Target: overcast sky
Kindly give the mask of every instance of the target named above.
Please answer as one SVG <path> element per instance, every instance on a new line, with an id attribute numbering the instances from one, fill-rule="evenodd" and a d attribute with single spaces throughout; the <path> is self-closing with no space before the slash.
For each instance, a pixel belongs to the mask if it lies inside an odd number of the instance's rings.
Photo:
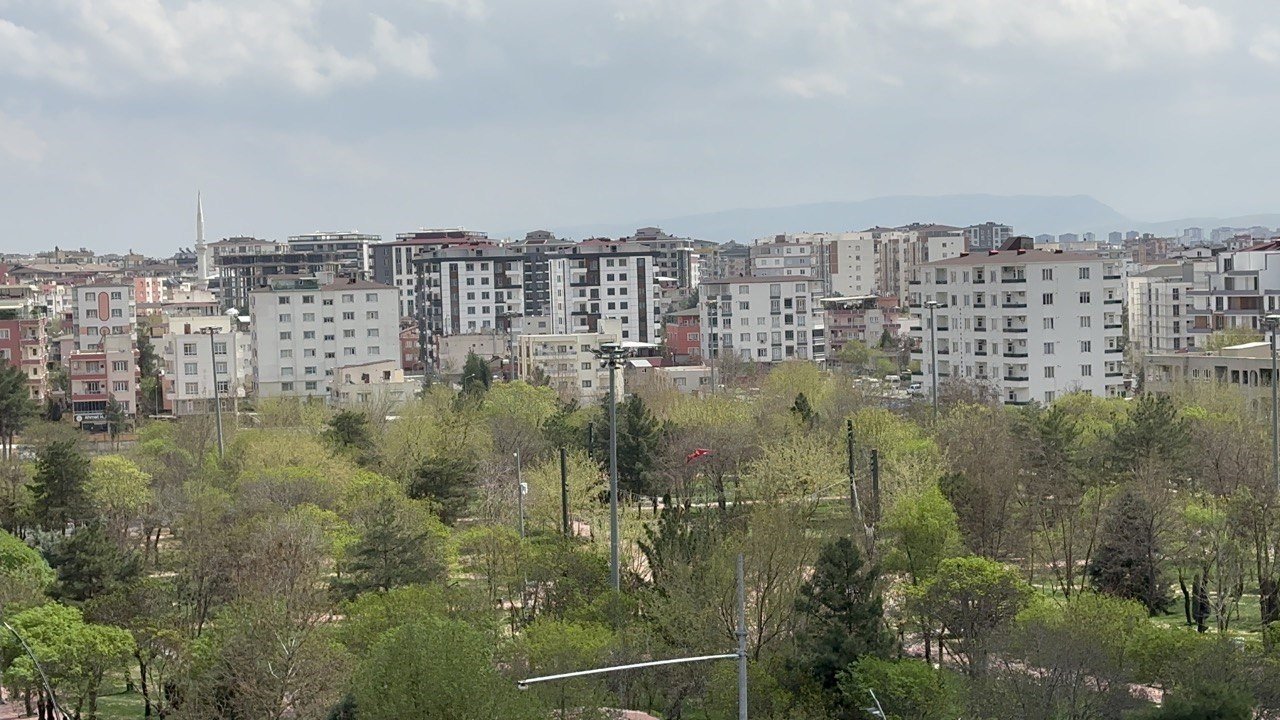
<path id="1" fill-rule="evenodd" d="M 1133 217 L 1151 220 L 1276 210 L 1280 123 L 1280 16 L 1271 0 L 651 0 L 0 0 L 0 248 L 10 252 L 59 245 L 163 253 L 192 242 L 196 191 L 203 190 L 209 238 L 240 234 L 272 238 L 319 229 L 356 229 L 388 235 L 426 225 L 499 231 L 895 194 L 992 193 L 1090 194 Z"/>

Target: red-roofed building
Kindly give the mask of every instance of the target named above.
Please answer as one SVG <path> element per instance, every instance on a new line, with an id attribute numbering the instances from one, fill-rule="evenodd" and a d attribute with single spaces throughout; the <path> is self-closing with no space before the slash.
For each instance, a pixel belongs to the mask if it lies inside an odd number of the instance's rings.
<path id="1" fill-rule="evenodd" d="M 696 308 L 670 314 L 672 322 L 666 323 L 663 337 L 667 356 L 677 364 L 697 364 L 701 362 L 701 331 L 700 310 Z"/>

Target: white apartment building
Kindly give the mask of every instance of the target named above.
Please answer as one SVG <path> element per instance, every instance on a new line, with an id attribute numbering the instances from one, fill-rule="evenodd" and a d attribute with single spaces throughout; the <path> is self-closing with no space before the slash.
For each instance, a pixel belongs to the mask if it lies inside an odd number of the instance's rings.
<path id="1" fill-rule="evenodd" d="M 754 277 L 783 277 L 810 278 L 825 284 L 828 273 L 829 256 L 828 235 L 824 233 L 804 233 L 800 234 L 780 234 L 773 237 L 755 240 L 749 248 L 750 266 L 750 275 Z"/>
<path id="2" fill-rule="evenodd" d="M 238 324 L 234 319 L 224 316 L 170 317 L 169 324 L 170 331 L 161 336 L 154 346 L 164 365 L 163 377 L 165 409 L 176 417 L 214 411 L 216 377 L 217 389 L 216 394 L 226 408 L 233 408 L 235 401 L 251 396 L 253 375 L 251 338 L 249 333 L 236 330 Z"/>
<path id="3" fill-rule="evenodd" d="M 400 358 L 397 294 L 395 288 L 366 280 L 334 278 L 326 273 L 316 277 L 273 277 L 268 287 L 250 293 L 251 342 L 256 389 L 259 397 L 328 397 L 336 368 L 376 361 Z"/>
<path id="4" fill-rule="evenodd" d="M 1199 337 L 1204 337 L 1213 332 L 1229 328 L 1240 328 L 1262 332 L 1265 315 L 1280 313 L 1280 240 L 1273 240 L 1244 250 L 1221 253 L 1215 259 L 1215 266 L 1207 275 L 1207 287 L 1190 291 L 1194 306 L 1191 311 L 1193 332 Z"/>
<path id="5" fill-rule="evenodd" d="M 417 275 L 414 260 L 422 254 L 443 246 L 460 243 L 488 242 L 487 234 L 458 228 L 443 229 L 422 229 L 397 235 L 394 241 L 374 245 L 371 249 L 372 279 L 376 282 L 396 287 L 398 291 L 398 316 L 405 318 L 416 317 L 418 296 Z"/>
<path id="6" fill-rule="evenodd" d="M 622 342 L 657 343 L 660 335 L 661 317 L 657 296 L 654 251 L 636 243 L 603 239 L 585 240 L 549 257 L 549 275 L 551 290 L 551 316 L 553 332 L 560 334 L 598 333 L 604 320 L 616 320 L 620 322 L 619 337 Z"/>
<path id="7" fill-rule="evenodd" d="M 331 386 L 330 402 L 337 407 L 375 407 L 383 412 L 394 409 L 414 397 L 421 384 L 415 380 L 407 379 L 399 360 L 382 360 L 357 365 L 343 366 L 336 368 Z"/>
<path id="8" fill-rule="evenodd" d="M 1065 394 L 1079 391 L 1101 396 L 1120 396 L 1124 389 L 1122 320 L 1123 280 L 1116 262 L 1090 255 L 1010 249 L 926 263 L 918 269 L 911 304 L 920 321 L 911 329 L 917 347 L 912 358 L 920 361 L 920 375 L 925 387 L 931 387 L 935 373 L 938 379 L 956 378 L 991 384 L 1007 404 L 1048 403 Z"/>
<path id="9" fill-rule="evenodd" d="M 712 249 L 713 244 L 688 238 L 680 238 L 669 235 L 657 227 L 639 228 L 633 236 L 628 239 L 654 251 L 655 272 L 658 276 L 673 279 L 681 289 L 690 290 L 697 287 L 701 281 L 703 252 Z"/>
<path id="10" fill-rule="evenodd" d="M 582 405 L 595 403 L 607 396 L 609 384 L 609 371 L 594 354 L 603 344 L 618 343 L 622 325 L 618 320 L 601 320 L 599 332 L 577 333 L 522 334 L 518 339 L 518 378 L 527 382 L 534 382 L 544 379 L 566 400 L 575 399 Z M 617 398 L 622 398 L 624 384 L 624 372 L 620 367 L 615 374 Z"/>
<path id="11" fill-rule="evenodd" d="M 764 277 L 704 281 L 701 291 L 701 352 L 704 359 L 713 360 L 727 353 L 735 354 L 744 361 L 766 363 L 797 359 L 820 361 L 825 359 L 825 331 L 821 306 L 813 299 L 821 284 L 817 279 Z"/>
<path id="12" fill-rule="evenodd" d="M 878 243 L 871 232 L 857 232 L 855 233 L 834 233 L 829 236 L 828 242 L 831 248 L 830 278 L 827 289 L 829 294 L 837 296 L 858 296 L 875 295 L 880 292 L 880 286 Z"/>
<path id="13" fill-rule="evenodd" d="M 1208 288 L 1207 276 L 1211 262 L 1187 262 L 1159 265 L 1127 276 L 1127 294 L 1126 311 L 1128 319 L 1127 334 L 1130 348 L 1138 355 L 1171 353 L 1192 349 L 1196 346 L 1196 336 L 1192 328 L 1193 290 Z"/>
<path id="14" fill-rule="evenodd" d="M 132 338 L 136 319 L 136 308 L 133 284 L 106 283 L 84 285 L 74 288 L 75 298 L 73 314 L 73 327 L 76 349 L 85 350 L 99 345 L 104 337 L 111 335 L 125 335 Z"/>

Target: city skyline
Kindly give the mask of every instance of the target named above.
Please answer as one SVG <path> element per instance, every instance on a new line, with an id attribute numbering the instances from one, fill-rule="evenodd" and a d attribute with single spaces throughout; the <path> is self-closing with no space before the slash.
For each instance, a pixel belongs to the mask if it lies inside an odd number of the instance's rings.
<path id="1" fill-rule="evenodd" d="M 964 193 L 1094 195 L 1132 218 L 1226 216 L 1274 210 L 1267 123 L 1279 104 L 1264 88 L 1280 62 L 1280 33 L 1262 3 L 1237 0 L 1211 6 L 1189 0 L 1128 0 L 1104 3 L 818 1 L 795 7 L 699 2 L 567 2 L 549 6 L 478 0 L 420 3 L 259 2 L 51 3 L 16 0 L 0 8 L 0 178 L 7 244 L 19 250 L 58 244 L 150 252 L 190 242 L 190 197 L 204 191 L 211 238 L 245 234 L 275 238 L 320 229 L 353 229 L 385 235 L 425 225 L 461 226 L 498 232 L 883 196 Z"/>

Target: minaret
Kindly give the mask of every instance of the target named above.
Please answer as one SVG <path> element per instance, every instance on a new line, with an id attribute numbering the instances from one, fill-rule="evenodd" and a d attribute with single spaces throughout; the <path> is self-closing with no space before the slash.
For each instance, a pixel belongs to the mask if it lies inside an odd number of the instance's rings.
<path id="1" fill-rule="evenodd" d="M 210 276 L 210 267 L 207 247 L 205 241 L 204 220 L 201 195 L 198 190 L 197 199 L 196 230 L 196 243 L 195 247 L 197 256 L 198 276 L 199 281 L 207 281 Z"/>

